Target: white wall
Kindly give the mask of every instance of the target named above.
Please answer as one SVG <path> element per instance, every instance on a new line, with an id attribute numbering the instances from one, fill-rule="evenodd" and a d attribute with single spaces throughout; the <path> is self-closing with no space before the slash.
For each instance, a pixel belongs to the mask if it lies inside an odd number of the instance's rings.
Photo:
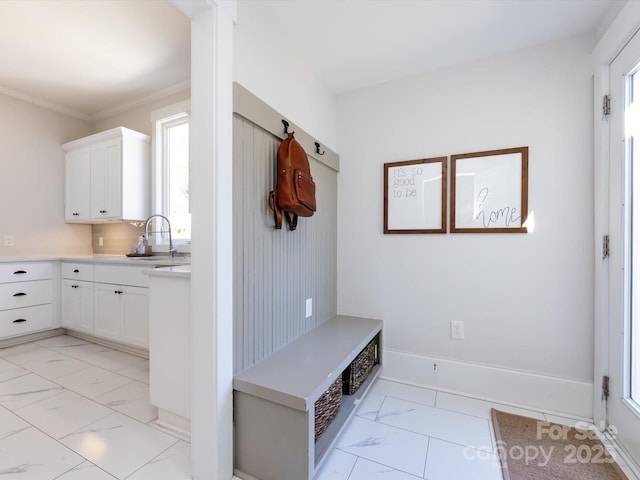
<path id="1" fill-rule="evenodd" d="M 176 103 L 190 99 L 190 89 L 185 89 L 157 100 L 129 109 L 123 112 L 97 121 L 93 123 L 92 128 L 93 132 L 96 133 L 122 126 L 150 135 L 152 132 L 152 126 L 150 118 L 151 112 Z"/>
<path id="2" fill-rule="evenodd" d="M 572 39 L 353 92 L 338 96 L 338 150 L 342 158 L 339 178 L 338 313 L 382 318 L 385 322 L 384 347 L 396 353 L 457 360 L 468 364 L 488 365 L 592 383 L 593 364 L 593 210 L 591 37 Z M 529 210 L 535 213 L 535 233 L 520 234 L 383 235 L 383 163 L 529 145 Z M 449 321 L 464 320 L 466 339 L 453 341 L 449 336 Z M 431 363 L 423 362 L 429 369 L 404 380 L 432 384 Z M 500 396 L 498 386 L 482 395 Z"/>
<path id="3" fill-rule="evenodd" d="M 86 122 L 63 115 L 5 95 L 0 95 L 0 144 L 2 148 L 0 158 L 0 256 L 60 253 L 91 253 L 91 226 L 64 224 L 64 153 L 60 144 L 90 134 L 90 125 Z M 14 234 L 15 247 L 4 247 L 4 234 Z"/>
<path id="4" fill-rule="evenodd" d="M 295 49 L 295 40 L 282 36 L 274 20 L 257 1 L 242 1 L 238 4 L 238 20 L 234 30 L 234 80 L 242 85 L 263 101 L 313 136 L 321 143 L 334 150 L 336 146 L 336 96 L 326 88 L 313 72 L 309 63 L 311 59 Z"/>

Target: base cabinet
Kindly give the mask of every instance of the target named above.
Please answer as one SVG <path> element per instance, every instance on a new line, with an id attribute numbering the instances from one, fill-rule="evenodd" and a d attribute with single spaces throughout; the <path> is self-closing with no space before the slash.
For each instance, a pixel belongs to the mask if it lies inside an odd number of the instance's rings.
<path id="1" fill-rule="evenodd" d="M 148 348 L 149 340 L 148 315 L 148 289 L 123 285 L 95 283 L 95 334 L 107 338 L 133 345 Z"/>
<path id="2" fill-rule="evenodd" d="M 94 266 L 88 263 L 72 262 L 61 262 L 61 323 L 63 327 L 82 332 L 92 334 L 94 333 Z"/>
<path id="3" fill-rule="evenodd" d="M 94 286 L 93 282 L 87 281 L 80 281 L 67 279 L 63 279 L 62 284 L 61 300 L 62 304 L 62 326 L 68 328 L 88 333 L 94 333 Z"/>
<path id="4" fill-rule="evenodd" d="M 0 265 L 0 339 L 12 337 L 52 328 L 54 324 L 53 304 L 54 300 L 54 285 L 52 279 L 53 267 L 52 263 L 38 262 L 26 262 L 22 263 L 8 263 Z"/>
<path id="5" fill-rule="evenodd" d="M 130 345 L 147 349 L 149 345 L 149 320 L 148 289 L 149 279 L 147 273 L 149 267 L 96 264 L 94 272 L 95 285 L 94 289 L 95 299 L 95 334 L 113 340 Z"/>
<path id="6" fill-rule="evenodd" d="M 149 267 L 113 265 L 100 263 L 70 262 L 61 262 L 61 281 L 62 324 L 65 328 L 94 335 L 136 347 L 149 348 L 149 339 L 148 277 L 146 273 Z"/>

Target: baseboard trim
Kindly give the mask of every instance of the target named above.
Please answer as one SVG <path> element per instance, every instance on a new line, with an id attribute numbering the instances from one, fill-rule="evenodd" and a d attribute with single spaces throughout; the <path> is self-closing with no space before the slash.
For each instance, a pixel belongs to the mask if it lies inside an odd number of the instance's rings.
<path id="1" fill-rule="evenodd" d="M 618 442 L 616 437 L 612 435 L 607 431 L 603 432 L 605 436 L 614 447 L 617 455 L 622 462 L 618 461 L 618 465 L 621 467 L 625 467 L 629 469 L 633 475 L 635 475 L 636 479 L 640 479 L 640 465 L 636 461 L 620 443 Z"/>
<path id="2" fill-rule="evenodd" d="M 259 480 L 257 478 L 236 469 L 233 470 L 234 475 L 233 479 L 244 480 Z"/>
<path id="3" fill-rule="evenodd" d="M 466 395 L 481 399 L 533 409 L 574 418 L 593 419 L 593 383 L 528 372 L 470 363 L 386 349 L 383 352 L 383 369 L 379 377 L 387 379 L 448 392 Z"/>
<path id="4" fill-rule="evenodd" d="M 156 420 L 156 424 L 164 428 L 180 435 L 190 442 L 191 434 L 191 423 L 190 419 L 185 418 L 162 409 L 158 407 L 158 416 Z"/>
<path id="5" fill-rule="evenodd" d="M 64 329 L 60 328 L 52 329 L 34 333 L 30 333 L 18 336 L 0 340 L 0 348 L 5 348 L 22 344 L 36 341 L 45 339 L 51 337 L 60 335 L 64 333 Z"/>
<path id="6" fill-rule="evenodd" d="M 147 349 L 128 345 L 86 333 L 68 329 L 64 329 L 64 333 L 68 335 L 95 343 L 107 347 L 137 356 L 147 359 L 149 358 L 149 353 Z"/>

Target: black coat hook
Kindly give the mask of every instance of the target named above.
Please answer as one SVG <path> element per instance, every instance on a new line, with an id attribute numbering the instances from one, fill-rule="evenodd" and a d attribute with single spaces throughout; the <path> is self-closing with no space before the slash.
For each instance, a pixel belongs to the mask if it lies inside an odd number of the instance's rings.
<path id="1" fill-rule="evenodd" d="M 316 149 L 316 153 L 320 155 L 324 155 L 325 153 L 325 151 L 320 152 L 320 143 L 316 142 L 315 143 Z"/>
<path id="2" fill-rule="evenodd" d="M 284 133 L 286 134 L 290 133 L 288 131 L 289 126 L 289 122 L 283 119 L 282 118 L 282 123 L 284 127 Z"/>

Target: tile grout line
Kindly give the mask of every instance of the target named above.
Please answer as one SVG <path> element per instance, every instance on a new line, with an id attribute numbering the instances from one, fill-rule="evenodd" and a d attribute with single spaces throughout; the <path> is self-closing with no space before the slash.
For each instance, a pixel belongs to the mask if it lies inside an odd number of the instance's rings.
<path id="1" fill-rule="evenodd" d="M 392 466 L 388 465 L 377 460 L 371 460 L 367 458 L 359 456 L 360 455 L 355 455 L 340 448 L 338 446 L 333 450 L 338 450 L 349 455 L 355 456 L 357 459 L 349 474 L 349 477 L 347 477 L 347 480 L 351 480 L 350 478 L 354 470 L 358 460 L 362 459 L 362 460 L 370 462 L 398 472 L 400 472 L 406 475 L 409 475 L 417 479 L 421 478 L 411 473 Z"/>
<path id="2" fill-rule="evenodd" d="M 480 451 L 487 453 L 494 454 L 492 446 L 490 444 L 488 447 L 490 451 L 483 450 L 480 448 L 472 446 L 462 444 L 423 433 L 414 431 L 409 429 L 389 424 L 379 421 L 379 416 L 376 416 L 376 420 L 372 420 L 368 418 L 359 416 L 356 414 L 355 416 L 361 420 L 385 426 L 386 427 L 418 435 L 429 438 L 433 438 L 442 441 L 458 446 L 471 448 L 475 450 Z M 489 429 L 490 442 L 492 442 L 491 432 L 487 425 L 488 431 Z M 472 417 L 477 419 L 486 420 L 479 417 Z M 414 403 L 413 401 L 408 403 Z M 380 409 L 382 411 L 382 405 Z"/>
<path id="3" fill-rule="evenodd" d="M 427 462 L 430 448 L 431 444 L 431 437 L 428 437 L 427 448 L 427 450 L 425 456 L 423 471 L 423 473 L 422 477 L 426 479 L 426 474 L 428 473 L 426 472 L 427 466 Z"/>
<path id="4" fill-rule="evenodd" d="M 66 387 L 53 379 L 48 378 L 40 374 L 27 369 L 22 365 L 9 360 L 4 357 L 0 357 L 20 368 L 24 369 L 27 373 L 14 377 L 10 380 L 31 374 L 40 379 L 58 386 L 62 390 L 51 396 L 20 407 L 15 410 L 10 410 L 5 405 L 0 405 L 8 413 L 18 418 L 28 426 L 3 438 L 3 440 L 8 439 L 17 433 L 33 428 L 65 449 L 81 458 L 81 462 L 56 477 L 59 478 L 75 469 L 86 462 L 104 472 L 115 479 L 119 478 L 95 464 L 74 449 L 64 444 L 61 440 L 86 428 L 92 424 L 102 420 L 116 413 L 125 416 L 134 422 L 148 427 L 173 439 L 172 443 L 165 449 L 150 459 L 125 478 L 127 478 L 181 442 L 190 446 L 190 442 L 157 428 L 150 424 L 153 420 L 145 422 L 117 410 L 108 405 Z M 55 438 L 30 422 L 19 414 L 19 410 L 54 398 L 67 392 L 71 393 L 85 400 L 108 409 L 108 413 L 65 435 L 59 439 Z M 144 385 L 149 389 L 149 384 L 108 369 L 90 363 L 61 353 L 41 345 L 36 346 L 53 351 L 69 359 L 79 361 L 88 366 L 57 378 L 59 378 L 79 372 L 92 366 L 116 375 L 129 382 L 96 396 L 95 398 L 105 395 L 135 382 Z M 141 362 L 123 367 L 121 370 L 143 362 L 144 358 Z"/>
<path id="5" fill-rule="evenodd" d="M 89 397 L 83 394 L 69 388 L 56 381 L 57 379 L 49 379 L 37 373 L 29 371 L 30 373 L 24 375 L 32 374 L 44 380 L 55 384 L 62 388 L 62 389 L 73 393 L 87 400 L 103 406 L 112 410 L 112 413 L 118 413 L 127 417 L 143 425 L 146 425 L 155 430 L 166 434 L 171 436 L 179 440 L 185 440 L 178 437 L 173 434 L 157 428 L 153 425 L 148 424 L 154 420 L 154 418 L 148 422 L 143 422 L 140 420 L 125 413 L 119 411 L 94 399 L 101 396 L 106 395 L 113 392 L 118 389 L 129 385 L 135 381 L 142 383 L 148 386 L 147 383 L 136 380 L 129 377 L 93 364 L 80 360 L 78 360 L 88 364 L 88 368 L 92 367 L 98 368 L 106 372 L 114 374 L 119 376 L 129 381 L 122 385 L 102 393 L 94 398 Z M 45 399 L 39 400 L 36 402 L 31 403 L 20 408 L 33 405 L 42 401 L 47 400 L 62 393 L 62 390 L 61 392 Z M 76 373 L 86 369 L 86 368 L 62 376 L 57 378 L 62 378 L 68 375 L 72 375 Z M 17 366 L 21 368 L 25 368 L 22 365 L 12 362 Z M 100 419 L 105 418 L 109 415 L 104 415 L 106 416 L 100 418 Z M 118 351 L 116 350 L 110 349 L 110 351 Z M 38 345 L 39 347 L 46 348 L 40 345 Z M 19 418 L 24 419 L 18 415 Z M 108 348 L 107 346 L 102 348 Z M 128 368 L 127 366 L 122 368 Z M 91 424 L 87 424 L 86 426 Z"/>
<path id="6" fill-rule="evenodd" d="M 177 445 L 181 440 L 177 439 L 176 440 L 176 441 L 169 446 L 167 448 L 160 452 L 138 468 L 126 476 L 123 480 L 129 479 L 130 478 L 136 473 L 143 468 L 151 463 L 160 456 L 167 452 L 169 450 Z"/>

